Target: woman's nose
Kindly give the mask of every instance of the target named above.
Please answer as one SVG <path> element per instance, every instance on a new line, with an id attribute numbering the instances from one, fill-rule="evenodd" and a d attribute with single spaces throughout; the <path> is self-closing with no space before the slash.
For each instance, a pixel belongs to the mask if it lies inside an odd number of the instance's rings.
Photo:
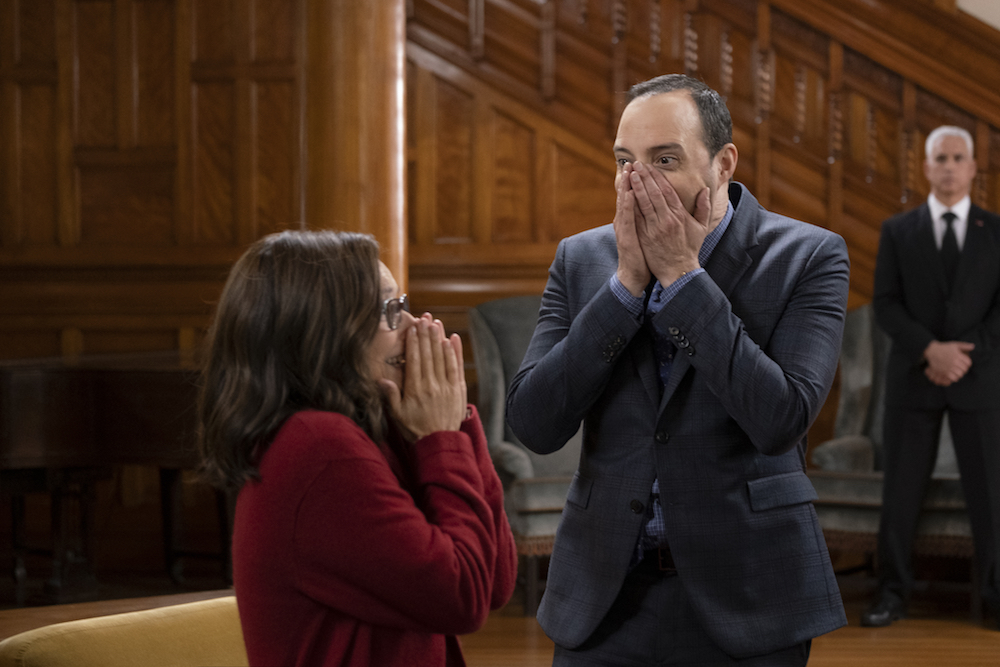
<path id="1" fill-rule="evenodd" d="M 401 317 L 397 328 L 401 333 L 405 333 L 418 319 L 409 312 L 404 310 L 400 312 Z"/>

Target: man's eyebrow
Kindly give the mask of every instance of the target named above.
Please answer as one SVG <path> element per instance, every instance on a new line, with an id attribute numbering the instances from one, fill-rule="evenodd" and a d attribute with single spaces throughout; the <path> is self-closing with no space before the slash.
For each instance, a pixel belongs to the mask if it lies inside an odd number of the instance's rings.
<path id="1" fill-rule="evenodd" d="M 649 148 L 649 152 L 656 152 L 664 150 L 673 150 L 681 152 L 684 152 L 683 146 L 680 144 L 675 142 L 671 142 L 666 144 L 654 146 Z"/>
<path id="2" fill-rule="evenodd" d="M 684 151 L 683 147 L 680 143 L 672 142 L 670 143 L 653 146 L 647 149 L 648 152 L 656 152 L 664 150 L 674 150 L 683 153 Z M 631 151 L 624 147 L 620 146 L 614 146 L 613 151 L 615 153 L 622 153 L 631 155 Z"/>

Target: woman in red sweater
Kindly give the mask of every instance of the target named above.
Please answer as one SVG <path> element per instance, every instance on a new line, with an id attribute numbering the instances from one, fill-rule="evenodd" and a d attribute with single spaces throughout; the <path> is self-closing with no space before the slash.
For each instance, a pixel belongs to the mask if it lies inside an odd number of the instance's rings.
<path id="1" fill-rule="evenodd" d="M 464 664 L 456 635 L 474 631 L 511 596 L 516 576 L 516 553 L 503 508 L 502 489 L 490 459 L 480 420 L 467 400 L 459 336 L 445 337 L 441 323 L 428 315 L 413 317 L 390 272 L 378 259 L 378 244 L 368 235 L 330 232 L 284 232 L 258 240 L 231 269 L 210 333 L 199 407 L 205 470 L 227 488 L 239 489 L 233 537 L 233 579 L 250 665 L 368 665 L 435 666 Z"/>

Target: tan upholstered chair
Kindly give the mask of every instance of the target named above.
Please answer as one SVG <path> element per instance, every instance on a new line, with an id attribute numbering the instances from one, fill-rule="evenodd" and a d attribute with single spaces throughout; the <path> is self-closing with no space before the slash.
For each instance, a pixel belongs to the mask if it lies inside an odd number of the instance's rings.
<path id="1" fill-rule="evenodd" d="M 470 336 L 478 377 L 478 407 L 484 426 L 492 458 L 504 485 L 505 506 L 520 555 L 525 563 L 525 615 L 534 615 L 540 597 L 539 560 L 552 553 L 555 535 L 570 483 L 579 463 L 582 436 L 580 431 L 562 448 L 553 454 L 539 455 L 526 449 L 507 426 L 504 418 L 506 391 L 521 363 L 536 324 L 541 300 L 540 296 L 521 296 L 483 303 L 469 311 Z"/>
<path id="2" fill-rule="evenodd" d="M 235 597 L 230 596 L 178 605 L 59 623 L 21 633 L 0 642 L 0 667 L 244 667 L 248 665 Z"/>

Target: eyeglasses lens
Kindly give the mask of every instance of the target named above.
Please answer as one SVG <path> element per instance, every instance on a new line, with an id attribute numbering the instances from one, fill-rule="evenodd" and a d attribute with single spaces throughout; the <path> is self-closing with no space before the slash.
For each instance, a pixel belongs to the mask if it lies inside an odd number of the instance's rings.
<path id="1" fill-rule="evenodd" d="M 401 320 L 401 315 L 403 311 L 409 312 L 409 305 L 408 296 L 404 294 L 400 297 L 386 300 L 384 307 L 385 309 L 386 322 L 390 330 L 396 330 Z"/>

